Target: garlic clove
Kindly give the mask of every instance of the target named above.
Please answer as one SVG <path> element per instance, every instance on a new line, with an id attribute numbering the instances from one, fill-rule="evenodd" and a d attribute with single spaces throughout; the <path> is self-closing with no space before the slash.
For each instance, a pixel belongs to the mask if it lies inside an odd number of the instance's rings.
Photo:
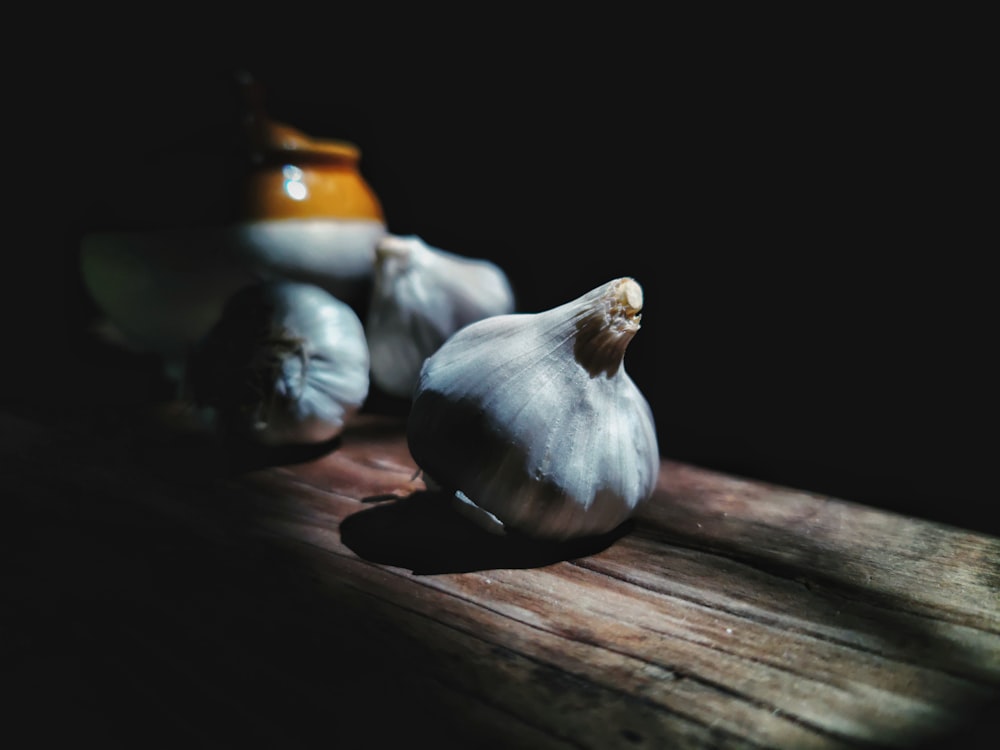
<path id="1" fill-rule="evenodd" d="M 600 534 L 615 529 L 653 494 L 661 462 L 650 405 L 623 368 L 625 350 L 639 328 L 643 291 L 635 280 L 624 276 L 602 285 L 575 300 L 543 312 L 499 315 L 475 322 L 458 331 L 424 362 L 408 418 L 407 437 L 412 457 L 432 481 L 482 510 L 485 527 L 500 523 L 506 528 L 542 538 L 563 539 Z"/>
<path id="2" fill-rule="evenodd" d="M 439 348 L 449 336 L 467 324 L 495 315 L 514 312 L 515 300 L 511 285 L 503 270 L 490 261 L 465 257 L 428 245 L 420 237 L 386 234 L 376 245 L 373 289 L 366 319 L 366 331 L 372 360 L 371 373 L 373 383 L 391 395 L 410 398 L 424 360 Z"/>
<path id="3" fill-rule="evenodd" d="M 220 318 L 189 359 L 186 378 L 194 403 L 211 411 L 211 421 L 227 436 L 235 436 L 266 445 L 316 444 L 340 435 L 348 419 L 362 407 L 369 390 L 369 357 L 361 321 L 349 305 L 315 285 L 285 280 L 258 282 L 237 292 L 227 303 Z"/>

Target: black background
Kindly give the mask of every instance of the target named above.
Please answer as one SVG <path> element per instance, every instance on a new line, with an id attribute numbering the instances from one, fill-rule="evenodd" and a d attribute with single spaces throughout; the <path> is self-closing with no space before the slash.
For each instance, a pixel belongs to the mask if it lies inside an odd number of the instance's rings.
<path id="1" fill-rule="evenodd" d="M 646 290 L 643 326 L 626 354 L 626 368 L 654 407 L 662 453 L 667 457 L 995 533 L 991 355 L 995 345 L 991 242 L 978 231 L 985 213 L 983 56 L 969 20 L 914 17 L 747 15 L 706 11 L 703 17 L 595 13 L 543 19 L 484 6 L 476 16 L 405 16 L 396 10 L 316 19 L 295 10 L 208 29 L 190 17 L 173 27 L 155 13 L 112 30 L 95 18 L 9 63 L 7 146 L 14 158 L 7 189 L 26 201 L 8 216 L 20 231 L 10 250 L 25 271 L 7 275 L 15 382 L 9 400 L 53 407 L 88 394 L 73 381 L 79 334 L 97 314 L 77 278 L 76 253 L 83 233 L 103 228 L 209 224 L 230 219 L 232 189 L 242 164 L 234 144 L 240 105 L 234 75 L 246 69 L 264 86 L 268 113 L 313 135 L 353 140 L 362 150 L 361 170 L 380 198 L 391 230 L 467 256 L 491 258 L 507 270 L 524 312 L 551 308 L 619 275 L 633 275 Z"/>

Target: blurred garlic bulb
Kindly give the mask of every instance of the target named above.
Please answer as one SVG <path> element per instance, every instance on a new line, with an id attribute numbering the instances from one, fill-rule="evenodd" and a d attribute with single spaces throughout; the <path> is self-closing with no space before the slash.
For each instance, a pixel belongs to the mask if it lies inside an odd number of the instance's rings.
<path id="1" fill-rule="evenodd" d="M 341 432 L 347 419 L 361 408 L 369 391 L 369 358 L 362 323 L 350 306 L 315 285 L 285 280 L 259 282 L 240 290 L 228 300 L 218 321 L 189 358 L 185 380 L 195 403 L 209 410 L 213 423 L 222 433 L 266 445 L 314 444 L 334 438 Z"/>
<path id="2" fill-rule="evenodd" d="M 407 436 L 410 453 L 432 483 L 454 493 L 462 508 L 493 531 L 514 530 L 540 538 L 563 539 L 600 534 L 615 529 L 652 495 L 658 476 L 660 461 L 653 417 L 648 403 L 623 367 L 624 352 L 638 330 L 643 297 L 639 283 L 625 276 L 609 282 L 568 303 L 540 313 L 495 316 L 469 325 L 452 336 L 423 366 L 408 419 Z"/>
<path id="3" fill-rule="evenodd" d="M 428 245 L 417 236 L 390 235 L 383 236 L 376 245 L 373 289 L 366 321 L 366 331 L 371 357 L 371 376 L 374 383 L 391 395 L 411 398 L 424 359 L 438 349 L 451 334 L 470 323 L 490 316 L 514 312 L 515 300 L 508 278 L 500 268 L 487 260 L 463 257 Z"/>

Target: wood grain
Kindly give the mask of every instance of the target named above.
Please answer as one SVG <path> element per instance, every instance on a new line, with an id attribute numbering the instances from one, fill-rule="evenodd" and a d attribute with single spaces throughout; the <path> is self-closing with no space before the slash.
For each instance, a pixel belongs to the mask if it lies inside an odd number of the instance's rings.
<path id="1" fill-rule="evenodd" d="M 23 705 L 13 715 L 67 716 L 78 737 L 126 746 L 138 736 L 157 746 L 317 747 L 352 741 L 375 747 L 411 740 L 446 746 L 513 748 L 809 748 L 973 746 L 1000 698 L 1000 539 L 665 460 L 655 496 L 632 523 L 603 538 L 561 545 L 486 535 L 455 514 L 446 498 L 425 488 L 406 449 L 401 420 L 364 415 L 336 442 L 310 454 L 263 455 L 222 446 L 163 410 L 104 430 L 3 417 L 0 432 L 9 514 L 6 583 L 17 612 L 9 642 Z"/>

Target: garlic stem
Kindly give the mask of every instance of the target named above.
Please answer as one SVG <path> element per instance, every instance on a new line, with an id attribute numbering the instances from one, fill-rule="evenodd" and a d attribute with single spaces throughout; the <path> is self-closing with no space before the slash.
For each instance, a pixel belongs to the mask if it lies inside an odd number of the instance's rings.
<path id="1" fill-rule="evenodd" d="M 376 262 L 384 262 L 390 259 L 395 259 L 399 261 L 408 261 L 412 254 L 413 242 L 411 239 L 399 236 L 388 234 L 380 239 L 375 248 Z"/>
<path id="2" fill-rule="evenodd" d="M 603 286 L 584 297 L 584 303 L 577 319 L 574 355 L 577 361 L 594 377 L 602 373 L 609 377 L 615 374 L 621 367 L 628 344 L 639 329 L 643 299 L 641 287 L 631 278 L 623 277 Z"/>

